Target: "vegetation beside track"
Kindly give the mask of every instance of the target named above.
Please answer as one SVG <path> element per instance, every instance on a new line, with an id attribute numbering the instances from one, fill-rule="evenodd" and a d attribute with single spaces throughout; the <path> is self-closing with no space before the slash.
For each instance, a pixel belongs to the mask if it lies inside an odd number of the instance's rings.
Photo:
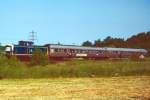
<path id="1" fill-rule="evenodd" d="M 1 79 L 16 78 L 47 78 L 66 77 L 104 77 L 123 76 L 144 76 L 142 75 L 150 76 L 150 60 L 148 59 L 141 61 L 120 60 L 118 60 L 112 61 L 114 60 L 100 61 L 83 60 L 79 61 L 75 60 L 76 61 L 68 61 L 56 63 L 51 63 L 47 65 L 44 66 L 40 65 L 30 66 L 21 62 L 14 58 L 8 59 L 6 57 L 2 56 L 0 58 L 0 77 Z"/>

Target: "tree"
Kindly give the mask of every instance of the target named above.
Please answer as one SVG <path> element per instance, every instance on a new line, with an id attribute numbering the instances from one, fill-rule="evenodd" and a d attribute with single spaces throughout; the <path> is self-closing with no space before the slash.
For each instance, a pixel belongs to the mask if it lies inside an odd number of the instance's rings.
<path id="1" fill-rule="evenodd" d="M 149 48 L 150 36 L 148 33 L 143 32 L 141 33 L 137 34 L 139 35 L 135 35 L 127 39 L 127 44 L 132 48 L 143 48 L 148 49 Z"/>
<path id="2" fill-rule="evenodd" d="M 90 47 L 93 46 L 92 42 L 88 41 L 86 41 L 82 43 L 82 46 L 86 46 Z"/>
<path id="3" fill-rule="evenodd" d="M 127 45 L 124 39 L 120 38 L 113 38 L 109 36 L 105 39 L 104 40 L 103 42 L 104 46 L 111 47 L 117 47 L 117 48 L 121 47 L 124 48 L 122 47 L 127 47 Z"/>
<path id="4" fill-rule="evenodd" d="M 94 41 L 94 46 L 97 47 L 102 47 L 103 45 L 102 41 L 99 39 Z"/>

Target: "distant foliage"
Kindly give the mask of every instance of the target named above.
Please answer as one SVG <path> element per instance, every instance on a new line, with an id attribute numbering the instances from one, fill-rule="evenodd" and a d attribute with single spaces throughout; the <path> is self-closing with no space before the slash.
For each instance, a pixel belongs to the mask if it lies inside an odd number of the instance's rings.
<path id="1" fill-rule="evenodd" d="M 135 35 L 130 38 L 127 39 L 127 42 L 130 47 L 139 48 L 144 48 L 150 50 L 150 44 L 149 46 L 150 40 L 150 32 L 145 33 L 145 32 L 141 33 L 137 34 L 139 35 Z"/>
<path id="2" fill-rule="evenodd" d="M 93 46 L 92 42 L 88 41 L 84 41 L 86 42 L 83 42 L 82 46 L 88 46 L 86 47 L 90 46 Z"/>
<path id="3" fill-rule="evenodd" d="M 0 45 L 0 54 L 3 54 L 5 47 Z"/>

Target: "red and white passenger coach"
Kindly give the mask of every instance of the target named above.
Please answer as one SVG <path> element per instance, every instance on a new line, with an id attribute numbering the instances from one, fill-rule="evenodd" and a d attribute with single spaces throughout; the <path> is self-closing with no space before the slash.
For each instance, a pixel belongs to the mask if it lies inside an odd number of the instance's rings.
<path id="1" fill-rule="evenodd" d="M 147 52 L 148 51 L 144 49 L 140 49 L 124 48 L 119 48 L 101 47 L 86 47 L 82 46 L 68 45 L 48 44 L 47 44 L 43 46 L 37 46 L 33 45 L 33 42 L 25 41 L 19 41 L 19 44 L 17 45 L 7 45 L 5 50 L 6 54 L 7 55 L 11 56 L 15 56 L 19 59 L 23 61 L 30 61 L 32 57 L 33 52 L 37 49 L 41 50 L 41 52 L 46 53 L 48 56 L 50 60 L 61 60 L 78 59 L 89 59 L 98 60 L 102 59 L 117 58 L 129 58 L 133 57 L 144 58 L 146 56 Z"/>

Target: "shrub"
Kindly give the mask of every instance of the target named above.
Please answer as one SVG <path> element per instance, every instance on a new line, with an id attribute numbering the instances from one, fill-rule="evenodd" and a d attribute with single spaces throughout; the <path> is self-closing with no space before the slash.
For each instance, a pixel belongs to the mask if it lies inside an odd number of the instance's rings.
<path id="1" fill-rule="evenodd" d="M 37 64 L 36 66 L 38 67 L 29 67 L 27 66 L 23 63 L 14 58 L 9 59 L 1 57 L 0 60 L 0 79 L 3 78 L 48 78 L 53 77 L 51 78 L 60 77 L 104 77 L 123 76 L 133 76 L 150 75 L 150 64 L 149 60 L 143 61 L 115 61 L 117 62 L 111 61 L 73 61 L 63 62 L 55 64 L 49 64 L 44 67 L 41 66 L 39 62 L 35 63 Z M 2 63 L 3 62 L 5 63 Z"/>
<path id="2" fill-rule="evenodd" d="M 46 53 L 43 53 L 40 49 L 36 49 L 33 54 L 32 56 L 31 63 L 32 66 L 40 65 L 43 66 L 47 65 L 49 62 L 48 55 L 47 57 Z"/>

